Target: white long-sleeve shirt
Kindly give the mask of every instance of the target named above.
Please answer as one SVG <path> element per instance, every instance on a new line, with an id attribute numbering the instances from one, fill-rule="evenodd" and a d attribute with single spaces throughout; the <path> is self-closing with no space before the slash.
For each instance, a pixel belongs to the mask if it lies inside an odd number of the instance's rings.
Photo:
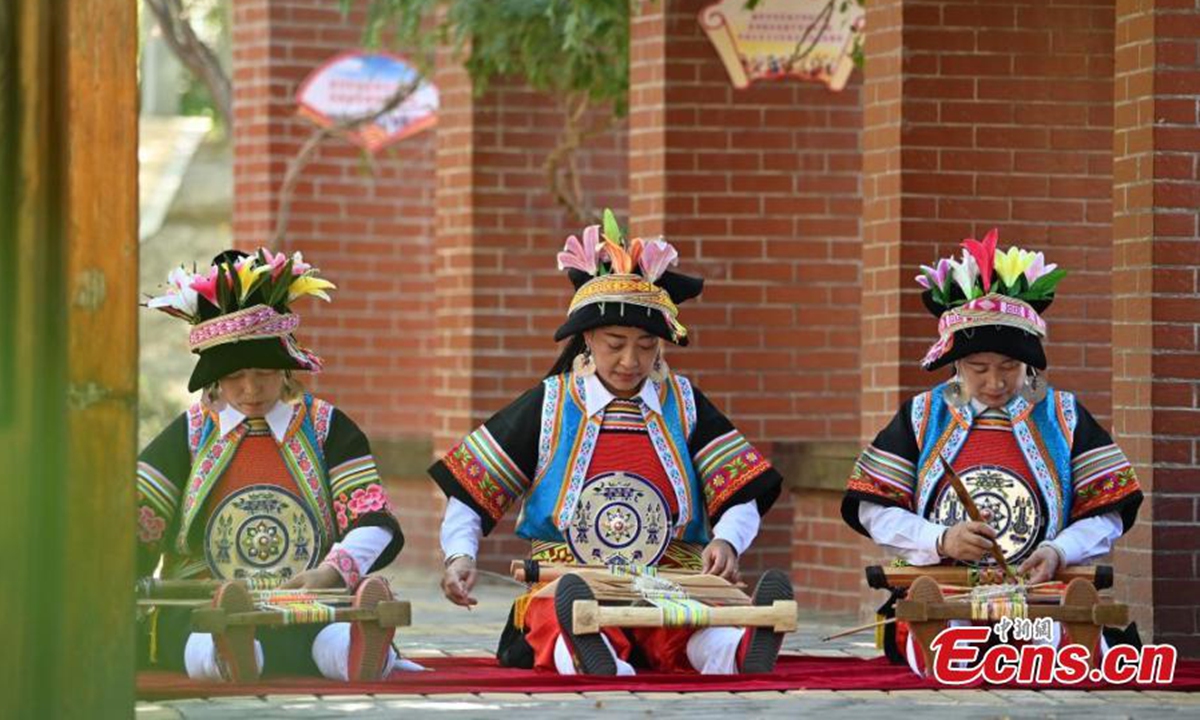
<path id="1" fill-rule="evenodd" d="M 860 523 L 876 543 L 913 565 L 932 565 L 942 561 L 937 551 L 937 542 L 947 528 L 903 508 L 886 506 L 864 501 L 859 504 L 858 517 Z M 1119 513 L 1111 512 L 1077 521 L 1065 528 L 1054 540 L 1044 542 L 1059 552 L 1067 565 L 1080 564 L 1108 553 L 1123 531 L 1123 524 Z"/>
<path id="2" fill-rule="evenodd" d="M 939 563 L 941 559 L 937 552 L 937 543 L 947 528 L 900 507 L 887 507 L 864 501 L 859 504 L 859 522 L 876 543 L 913 565 L 930 565 Z M 1116 540 L 1123 534 L 1123 521 L 1116 511 L 1082 520 L 1067 526 L 1054 540 L 1042 542 L 1056 549 L 1065 564 L 1079 564 L 1107 554 Z M 977 416 L 989 409 L 977 399 L 971 399 L 971 404 Z"/>

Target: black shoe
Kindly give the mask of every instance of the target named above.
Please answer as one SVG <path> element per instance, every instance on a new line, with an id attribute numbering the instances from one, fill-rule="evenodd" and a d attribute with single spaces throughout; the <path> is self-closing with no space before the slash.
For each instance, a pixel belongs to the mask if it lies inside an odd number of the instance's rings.
<path id="1" fill-rule="evenodd" d="M 615 676 L 617 672 L 616 658 L 604 641 L 602 633 L 576 635 L 572 632 L 573 622 L 573 608 L 575 600 L 595 600 L 594 594 L 583 579 L 573 574 L 567 574 L 560 578 L 555 593 L 555 611 L 562 635 L 582 674 Z"/>
<path id="2" fill-rule="evenodd" d="M 783 642 L 784 633 L 774 632 L 770 627 L 754 627 L 749 629 L 751 636 L 742 664 L 741 673 L 765 673 L 773 671 Z M 764 573 L 757 584 L 753 598 L 753 604 L 757 606 L 771 606 L 776 600 L 794 600 L 794 595 L 792 585 L 787 574 L 777 569 L 771 569 Z"/>

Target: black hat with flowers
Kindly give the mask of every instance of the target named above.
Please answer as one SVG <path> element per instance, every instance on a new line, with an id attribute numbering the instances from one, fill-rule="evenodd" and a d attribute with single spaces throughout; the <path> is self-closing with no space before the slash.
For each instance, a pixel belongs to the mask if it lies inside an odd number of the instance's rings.
<path id="1" fill-rule="evenodd" d="M 998 231 L 993 229 L 982 240 L 964 239 L 961 259 L 943 258 L 934 266 L 922 266 L 917 281 L 925 290 L 922 299 L 926 308 L 939 319 L 939 339 L 930 348 L 922 362 L 924 369 L 932 371 L 975 353 L 994 352 L 1021 361 L 1036 369 L 1045 370 L 1047 363 L 1042 343 L 1047 334 L 1046 324 L 1041 315 L 1053 302 L 1057 285 L 1067 273 L 1053 264 L 1046 264 L 1042 252 L 1030 252 L 1014 246 L 1003 252 L 997 249 Z"/>
<path id="2" fill-rule="evenodd" d="M 334 285 L 318 276 L 318 270 L 304 262 L 299 251 L 290 256 L 263 248 L 252 254 L 230 249 L 215 257 L 209 267 L 201 272 L 189 272 L 181 266 L 169 273 L 166 293 L 149 299 L 147 305 L 190 323 L 189 349 L 199 357 L 188 384 L 189 392 L 199 390 L 234 372 L 251 368 L 320 371 L 321 359 L 298 344 L 293 334 L 301 319 L 289 307 L 294 300 L 310 295 L 329 300 L 326 290 L 334 289 Z"/>
<path id="3" fill-rule="evenodd" d="M 582 241 L 573 235 L 567 239 L 563 251 L 558 254 L 558 268 L 566 271 L 576 291 L 569 306 L 567 321 L 554 333 L 557 341 L 598 327 L 615 326 L 636 327 L 681 346 L 688 344 L 687 330 L 678 319 L 678 305 L 699 295 L 703 288 L 703 279 L 676 273 L 666 269 L 679 261 L 676 249 L 663 239 L 644 240 L 640 238 L 626 239 L 611 210 L 604 210 L 603 224 L 584 229 Z"/>

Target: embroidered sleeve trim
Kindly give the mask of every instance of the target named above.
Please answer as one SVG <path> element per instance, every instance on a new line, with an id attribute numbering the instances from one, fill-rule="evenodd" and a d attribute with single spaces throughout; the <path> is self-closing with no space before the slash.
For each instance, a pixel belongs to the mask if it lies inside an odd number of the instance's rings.
<path id="1" fill-rule="evenodd" d="M 890 503 L 897 503 L 905 507 L 912 508 L 916 481 L 916 464 L 904 458 L 870 445 L 861 454 L 857 460 L 847 483 L 847 491 L 883 498 Z"/>
<path id="2" fill-rule="evenodd" d="M 368 455 L 341 463 L 330 471 L 330 482 L 333 510 L 339 533 L 344 533 L 362 516 L 369 513 L 390 511 L 390 504 L 382 485 L 373 456 Z"/>
<path id="3" fill-rule="evenodd" d="M 1118 505 L 1141 490 L 1133 467 L 1125 467 L 1124 469 L 1101 476 L 1077 491 L 1071 514 L 1072 521 L 1085 517 L 1099 514 L 1106 508 Z"/>
<path id="4" fill-rule="evenodd" d="M 503 450 L 485 427 L 480 427 L 466 438 L 443 457 L 442 462 L 459 483 L 491 518 L 498 521 L 512 504 L 525 492 L 529 485 L 529 480 Z"/>
<path id="5" fill-rule="evenodd" d="M 162 538 L 165 532 L 167 524 L 166 520 L 162 517 L 149 505 L 141 505 L 138 509 L 138 541 L 145 545 L 156 545 Z"/>
<path id="6" fill-rule="evenodd" d="M 715 514 L 732 495 L 772 467 L 769 461 L 736 430 L 732 430 L 713 440 L 696 454 L 695 464 L 704 491 L 707 508 L 710 516 Z"/>
<path id="7" fill-rule="evenodd" d="M 321 564 L 333 567 L 343 579 L 347 589 L 351 592 L 356 590 L 362 579 L 357 563 L 349 552 L 341 548 L 337 548 L 328 553 Z"/>
<path id="8" fill-rule="evenodd" d="M 380 483 L 380 478 L 376 463 L 372 455 L 366 455 L 342 463 L 329 470 L 331 493 L 337 495 L 347 492 L 364 485 Z"/>
<path id="9" fill-rule="evenodd" d="M 1118 504 L 1140 490 L 1135 471 L 1125 455 L 1114 443 L 1081 454 L 1072 460 L 1072 474 L 1075 496 L 1071 511 L 1072 520 L 1096 514 L 1103 508 Z"/>
<path id="10" fill-rule="evenodd" d="M 152 508 L 158 515 L 170 518 L 178 508 L 180 493 L 179 489 L 154 467 L 144 462 L 137 462 L 137 490 L 143 501 Z"/>

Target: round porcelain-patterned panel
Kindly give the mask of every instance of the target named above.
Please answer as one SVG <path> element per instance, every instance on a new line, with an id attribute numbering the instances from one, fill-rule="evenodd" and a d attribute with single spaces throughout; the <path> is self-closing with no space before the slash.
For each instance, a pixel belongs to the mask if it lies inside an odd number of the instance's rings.
<path id="1" fill-rule="evenodd" d="M 671 518 L 666 497 L 649 481 L 632 473 L 614 472 L 598 475 L 586 481 L 566 533 L 568 545 L 578 562 L 589 564 L 624 565 L 653 565 L 660 559 L 672 535 Z"/>
<path id="2" fill-rule="evenodd" d="M 219 579 L 237 579 L 270 576 L 284 581 L 302 571 L 316 566 L 319 559 L 319 527 L 311 510 L 299 497 L 281 487 L 273 485 L 252 485 L 241 489 L 224 498 L 215 508 L 207 525 L 205 537 L 205 559 L 213 576 Z"/>
<path id="3" fill-rule="evenodd" d="M 998 533 L 997 542 L 1007 562 L 1012 563 L 1021 561 L 1031 553 L 1041 533 L 1046 520 L 1042 505 L 1033 488 L 1010 470 L 996 466 L 977 466 L 958 474 L 978 509 L 991 511 L 989 523 Z M 946 481 L 936 499 L 930 519 L 942 525 L 950 526 L 969 519 L 952 486 Z M 994 564 L 994 559 L 988 553 L 980 564 Z"/>

